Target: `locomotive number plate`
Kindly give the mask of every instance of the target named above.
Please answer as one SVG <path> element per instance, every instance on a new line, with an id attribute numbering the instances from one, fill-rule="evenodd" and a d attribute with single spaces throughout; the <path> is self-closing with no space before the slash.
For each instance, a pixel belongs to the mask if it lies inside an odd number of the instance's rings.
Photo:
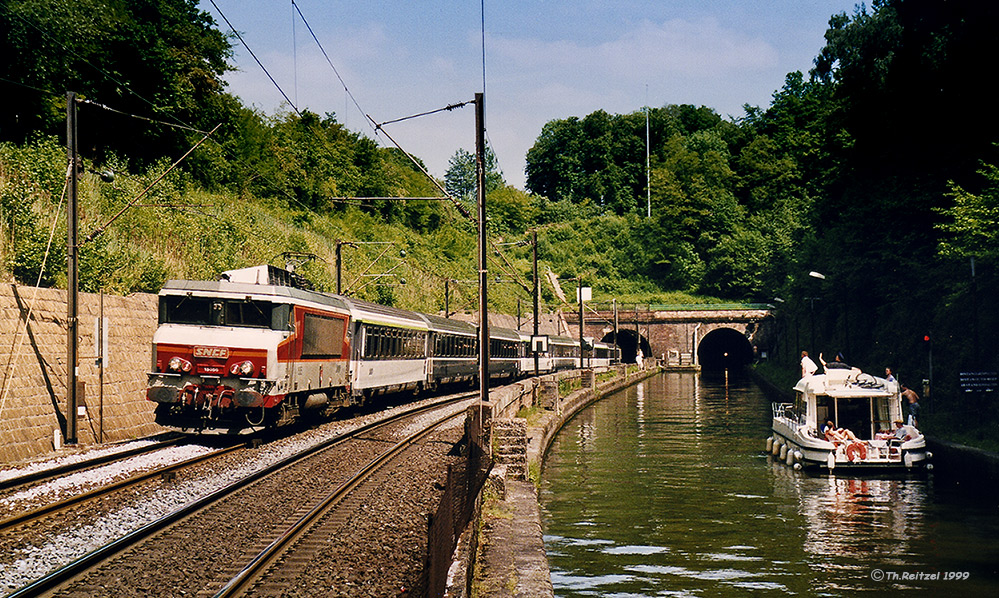
<path id="1" fill-rule="evenodd" d="M 222 347 L 196 346 L 193 350 L 193 356 L 197 358 L 226 359 L 229 357 L 229 352 L 228 348 Z"/>

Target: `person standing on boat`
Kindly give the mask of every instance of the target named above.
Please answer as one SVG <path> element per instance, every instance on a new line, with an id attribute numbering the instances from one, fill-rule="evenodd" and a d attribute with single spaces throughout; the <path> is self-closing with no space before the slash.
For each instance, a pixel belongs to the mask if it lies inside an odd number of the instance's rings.
<path id="1" fill-rule="evenodd" d="M 908 401 L 908 416 L 907 425 L 918 428 L 918 419 L 920 407 L 918 400 L 919 398 L 917 393 L 903 384 L 901 386 L 902 391 L 901 395 Z"/>
<path id="2" fill-rule="evenodd" d="M 818 369 L 814 361 L 808 356 L 808 352 L 803 350 L 801 353 L 801 374 L 802 378 L 813 375 Z"/>
<path id="3" fill-rule="evenodd" d="M 885 370 L 885 379 L 889 382 L 895 382 L 896 380 L 894 376 L 893 375 L 892 370 L 890 367 L 886 367 Z"/>

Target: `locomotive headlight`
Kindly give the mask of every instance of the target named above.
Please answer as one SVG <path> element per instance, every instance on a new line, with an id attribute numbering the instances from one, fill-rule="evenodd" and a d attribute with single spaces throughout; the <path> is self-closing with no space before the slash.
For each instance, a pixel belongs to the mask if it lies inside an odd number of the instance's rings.
<path id="1" fill-rule="evenodd" d="M 168 363 L 168 370 L 175 372 L 181 372 L 188 373 L 194 368 L 191 362 L 179 357 L 173 356 Z"/>
<path id="2" fill-rule="evenodd" d="M 254 366 L 252 362 L 248 360 L 231 365 L 230 372 L 233 375 L 237 375 L 245 377 L 251 376 L 254 372 Z"/>

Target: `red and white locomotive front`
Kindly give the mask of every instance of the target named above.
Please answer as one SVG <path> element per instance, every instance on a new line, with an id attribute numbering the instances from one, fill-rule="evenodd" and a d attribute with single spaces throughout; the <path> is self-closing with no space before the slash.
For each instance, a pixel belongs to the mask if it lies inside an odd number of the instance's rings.
<path id="1" fill-rule="evenodd" d="M 273 267 L 262 267 L 229 272 L 222 281 L 168 281 L 159 294 L 159 325 L 153 339 L 153 361 L 147 389 L 147 399 L 157 403 L 156 422 L 172 428 L 237 432 L 261 426 L 278 425 L 298 416 L 303 408 L 328 406 L 335 395 L 346 392 L 348 364 L 343 350 L 349 317 L 343 309 L 309 300 L 322 295 L 273 283 Z M 263 285 L 248 281 L 263 278 Z"/>

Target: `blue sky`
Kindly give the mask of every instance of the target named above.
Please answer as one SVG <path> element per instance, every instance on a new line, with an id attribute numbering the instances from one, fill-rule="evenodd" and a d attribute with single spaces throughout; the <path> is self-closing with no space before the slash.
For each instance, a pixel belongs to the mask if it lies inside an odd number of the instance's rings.
<path id="1" fill-rule="evenodd" d="M 574 0 L 484 0 L 486 135 L 497 156 L 506 181 L 524 188 L 524 157 L 547 121 L 594 112 L 631 113 L 646 105 L 689 104 L 709 106 L 724 116 L 741 117 L 744 103 L 766 108 L 788 72 L 809 70 L 821 46 L 830 15 L 854 12 L 855 0 Z M 483 87 L 483 20 L 480 0 L 369 0 L 351 3 L 316 0 L 295 0 L 362 112 L 354 105 L 289 0 L 214 0 L 298 109 L 335 113 L 339 121 L 387 146 L 388 139 L 375 133 L 364 114 L 379 123 L 472 99 Z M 474 109 L 466 108 L 386 126 L 386 130 L 404 149 L 424 160 L 432 174 L 442 177 L 455 150 L 474 148 Z M 227 76 L 230 92 L 270 115 L 281 109 L 284 98 L 237 40 L 234 72 Z M 213 15 L 223 31 L 229 28 L 209 1 L 201 0 L 201 8 Z"/>

